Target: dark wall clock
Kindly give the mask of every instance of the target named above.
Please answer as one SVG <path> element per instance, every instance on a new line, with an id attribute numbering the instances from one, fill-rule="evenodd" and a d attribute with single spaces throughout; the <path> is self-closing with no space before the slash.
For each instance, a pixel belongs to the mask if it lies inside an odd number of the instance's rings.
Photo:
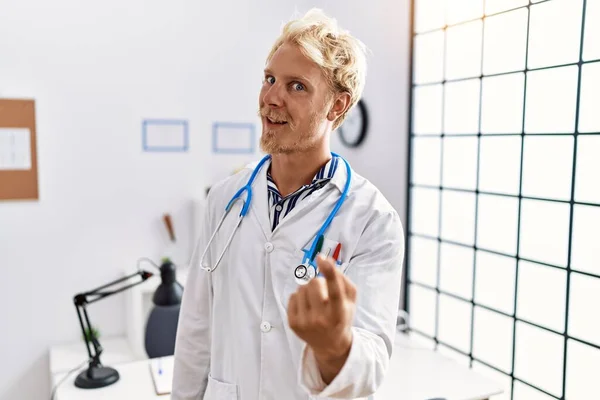
<path id="1" fill-rule="evenodd" d="M 357 147 L 361 145 L 365 139 L 367 134 L 369 122 L 368 113 L 364 101 L 361 99 L 349 113 L 344 121 L 338 129 L 340 138 L 343 144 L 348 147 Z"/>

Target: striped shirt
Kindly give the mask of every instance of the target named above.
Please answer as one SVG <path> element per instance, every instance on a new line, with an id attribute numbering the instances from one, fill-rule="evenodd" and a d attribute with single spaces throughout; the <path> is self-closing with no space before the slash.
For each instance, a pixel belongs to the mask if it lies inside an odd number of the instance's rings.
<path id="1" fill-rule="evenodd" d="M 303 186 L 294 192 L 285 197 L 282 197 L 270 173 L 270 164 L 267 173 L 267 181 L 269 208 L 269 213 L 272 230 L 274 230 L 282 219 L 301 201 L 317 190 L 325 186 L 331 179 L 334 175 L 339 162 L 339 157 L 334 156 L 329 162 L 320 169 L 314 177 L 311 183 Z"/>

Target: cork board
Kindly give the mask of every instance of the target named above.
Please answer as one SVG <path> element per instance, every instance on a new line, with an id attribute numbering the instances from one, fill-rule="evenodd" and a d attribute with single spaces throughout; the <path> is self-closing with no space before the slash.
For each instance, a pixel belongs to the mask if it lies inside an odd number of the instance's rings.
<path id="1" fill-rule="evenodd" d="M 36 143 L 35 102 L 29 99 L 0 99 L 0 201 L 7 200 L 35 200 L 39 199 L 38 188 L 38 177 Z"/>

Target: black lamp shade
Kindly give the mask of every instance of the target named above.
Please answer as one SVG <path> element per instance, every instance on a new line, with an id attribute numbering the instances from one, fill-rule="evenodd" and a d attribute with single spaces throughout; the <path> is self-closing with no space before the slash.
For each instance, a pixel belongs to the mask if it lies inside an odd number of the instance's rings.
<path id="1" fill-rule="evenodd" d="M 161 283 L 155 291 L 152 299 L 155 306 L 151 311 L 146 325 L 145 340 L 145 346 L 147 354 L 151 358 L 170 356 L 174 354 L 179 312 L 183 293 L 183 288 L 176 280 L 176 266 L 167 259 L 160 265 L 161 277 Z"/>
<path id="2" fill-rule="evenodd" d="M 172 306 L 181 304 L 181 300 L 183 295 L 183 287 L 176 280 L 176 274 L 175 265 L 169 261 L 165 261 L 160 265 L 161 277 L 161 283 L 156 290 L 153 296 L 153 303 L 157 306 Z"/>

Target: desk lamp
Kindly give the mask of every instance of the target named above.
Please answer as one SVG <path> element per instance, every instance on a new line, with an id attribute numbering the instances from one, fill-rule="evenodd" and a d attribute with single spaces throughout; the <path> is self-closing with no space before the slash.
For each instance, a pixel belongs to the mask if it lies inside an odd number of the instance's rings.
<path id="1" fill-rule="evenodd" d="M 74 296 L 74 302 L 90 360 L 88 368 L 80 373 L 75 380 L 75 386 L 86 389 L 100 388 L 111 385 L 119 380 L 119 375 L 118 371 L 110 367 L 103 366 L 100 360 L 103 349 L 91 325 L 87 311 L 87 305 L 107 297 L 121 292 L 142 283 L 154 275 L 142 269 L 137 272 L 94 289 Z M 142 278 L 138 281 L 124 286 L 114 290 L 107 290 L 112 286 L 116 285 L 136 277 Z M 90 341 L 93 346 L 93 355 L 90 345 Z M 86 331 L 89 332 L 89 341 L 87 338 Z"/>
<path id="2" fill-rule="evenodd" d="M 85 389 L 93 389 L 108 386 L 118 381 L 120 377 L 116 369 L 102 365 L 100 359 L 103 349 L 91 325 L 86 306 L 104 298 L 124 291 L 140 284 L 151 278 L 153 274 L 139 268 L 138 261 L 138 272 L 88 291 L 74 296 L 74 301 L 84 339 L 89 335 L 89 340 L 85 340 L 90 361 L 87 370 L 82 371 L 75 380 L 75 386 Z M 165 260 L 159 268 L 151 260 L 145 259 L 161 271 L 161 283 L 154 293 L 153 300 L 155 306 L 177 307 L 181 302 L 183 287 L 175 280 L 175 266 L 169 261 Z M 110 291 L 112 286 L 128 281 L 138 276 L 139 280 Z M 159 333 L 152 343 L 165 343 L 165 333 Z M 167 339 L 174 337 L 174 333 L 169 332 Z M 156 318 L 152 319 L 160 322 L 162 318 Z"/>

